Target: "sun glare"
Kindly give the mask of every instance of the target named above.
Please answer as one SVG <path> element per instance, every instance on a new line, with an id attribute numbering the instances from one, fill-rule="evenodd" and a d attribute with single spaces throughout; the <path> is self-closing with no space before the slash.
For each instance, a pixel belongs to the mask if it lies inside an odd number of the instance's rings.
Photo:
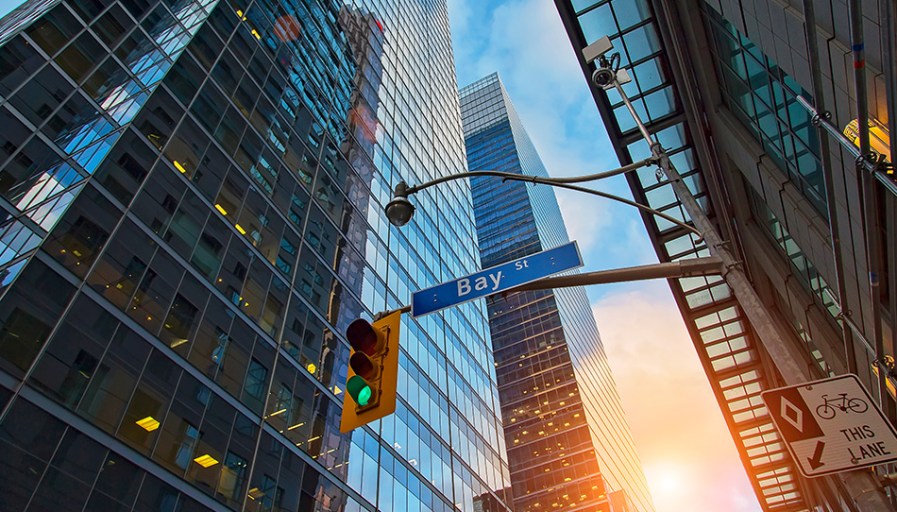
<path id="1" fill-rule="evenodd" d="M 689 494 L 693 484 L 688 474 L 689 472 L 687 468 L 681 464 L 673 462 L 665 462 L 657 465 L 645 466 L 644 468 L 649 487 L 656 500 L 666 502 L 673 500 L 677 497 Z"/>

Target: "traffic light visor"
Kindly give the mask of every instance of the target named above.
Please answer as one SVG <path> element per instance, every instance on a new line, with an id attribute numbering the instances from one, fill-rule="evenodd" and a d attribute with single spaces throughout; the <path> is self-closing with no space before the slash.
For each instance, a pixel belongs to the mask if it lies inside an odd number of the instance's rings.
<path id="1" fill-rule="evenodd" d="M 372 389 L 362 377 L 355 375 L 350 378 L 347 383 L 347 392 L 359 406 L 363 407 L 369 404 L 372 394 Z"/>
<path id="2" fill-rule="evenodd" d="M 357 319 L 350 324 L 346 331 L 346 335 L 351 346 L 354 350 L 359 351 L 372 356 L 377 352 L 378 348 L 379 339 L 372 325 L 367 321 L 363 319 Z"/>
<path id="3" fill-rule="evenodd" d="M 350 365 L 354 373 L 368 380 L 376 377 L 377 369 L 375 365 L 368 356 L 361 352 L 356 352 L 350 356 Z"/>

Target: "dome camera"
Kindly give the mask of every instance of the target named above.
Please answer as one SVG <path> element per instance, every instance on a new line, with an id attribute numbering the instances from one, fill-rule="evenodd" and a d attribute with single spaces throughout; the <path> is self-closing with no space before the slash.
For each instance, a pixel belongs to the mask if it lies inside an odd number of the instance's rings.
<path id="1" fill-rule="evenodd" d="M 592 76 L 592 80 L 594 84 L 604 89 L 607 89 L 611 87 L 615 78 L 615 74 L 613 70 L 606 67 L 602 67 L 593 72 Z"/>

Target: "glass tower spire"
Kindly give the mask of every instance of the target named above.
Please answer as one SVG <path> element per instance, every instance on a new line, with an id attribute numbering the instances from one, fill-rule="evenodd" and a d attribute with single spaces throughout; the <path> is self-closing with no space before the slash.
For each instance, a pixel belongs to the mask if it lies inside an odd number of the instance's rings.
<path id="1" fill-rule="evenodd" d="M 519 511 L 537 511 L 554 509 L 599 511 L 653 510 L 653 505 L 585 292 L 581 287 L 552 290 L 515 292 L 489 297 L 487 302 L 515 509 Z M 517 181 L 504 181 L 489 177 L 474 177 L 471 181 L 480 251 L 485 268 L 567 243 L 568 237 L 553 189 Z M 493 74 L 461 89 L 461 105 L 470 170 L 495 170 L 548 178 L 548 174 L 497 75 Z"/>

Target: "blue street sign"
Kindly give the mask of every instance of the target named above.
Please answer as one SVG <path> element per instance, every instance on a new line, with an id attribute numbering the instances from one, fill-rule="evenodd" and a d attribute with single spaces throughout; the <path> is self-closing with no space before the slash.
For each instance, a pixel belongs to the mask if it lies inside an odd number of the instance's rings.
<path id="1" fill-rule="evenodd" d="M 521 285 L 529 283 L 548 276 L 579 267 L 583 265 L 576 241 L 564 245 L 527 256 L 413 293 L 412 297 L 411 314 L 414 318 L 478 298 L 508 290 Z"/>

